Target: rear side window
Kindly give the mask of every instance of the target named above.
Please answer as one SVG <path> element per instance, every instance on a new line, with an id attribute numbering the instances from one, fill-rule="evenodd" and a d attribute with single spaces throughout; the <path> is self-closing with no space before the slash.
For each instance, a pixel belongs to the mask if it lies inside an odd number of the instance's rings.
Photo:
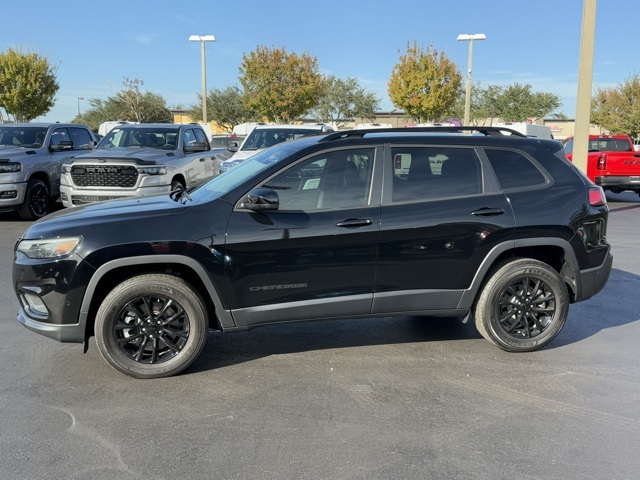
<path id="1" fill-rule="evenodd" d="M 419 201 L 478 194 L 482 193 L 482 177 L 480 163 L 473 149 L 465 148 L 445 147 L 392 147 L 391 152 L 391 158 L 393 162 L 393 202 Z"/>
<path id="2" fill-rule="evenodd" d="M 496 175 L 502 189 L 508 189 L 528 187 L 541 185 L 546 183 L 546 178 L 534 164 L 526 157 L 520 153 L 512 150 L 490 149 L 485 149 L 485 152 Z"/>

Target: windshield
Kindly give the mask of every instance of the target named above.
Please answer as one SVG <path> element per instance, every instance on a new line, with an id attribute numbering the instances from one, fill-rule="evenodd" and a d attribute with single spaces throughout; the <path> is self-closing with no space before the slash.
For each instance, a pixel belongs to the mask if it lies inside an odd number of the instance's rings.
<path id="1" fill-rule="evenodd" d="M 4 147 L 8 146 L 12 147 L 33 148 L 40 148 L 42 145 L 46 136 L 47 131 L 47 127 L 29 127 L 7 126 L 2 126 L 0 129 L 0 146 Z"/>
<path id="2" fill-rule="evenodd" d="M 320 133 L 320 130 L 316 129 L 300 128 L 285 128 L 281 129 L 275 128 L 263 128 L 265 129 L 256 128 L 251 132 L 242 145 L 241 151 L 247 151 L 264 149 L 280 143 L 296 139 L 306 135 Z"/>
<path id="3" fill-rule="evenodd" d="M 189 193 L 192 200 L 198 203 L 203 203 L 216 199 L 241 185 L 246 181 L 272 166 L 299 149 L 299 147 L 292 146 L 288 145 L 280 145 L 257 153 L 230 170 L 217 176 Z"/>
<path id="4" fill-rule="evenodd" d="M 120 128 L 116 127 L 109 132 L 100 142 L 96 148 L 153 148 L 165 150 L 177 150 L 179 129 L 170 127 L 146 128 Z"/>

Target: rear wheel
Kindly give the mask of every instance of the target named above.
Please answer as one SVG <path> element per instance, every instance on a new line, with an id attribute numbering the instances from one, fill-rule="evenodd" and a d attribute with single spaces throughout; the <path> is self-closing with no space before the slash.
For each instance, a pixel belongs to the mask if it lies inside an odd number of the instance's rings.
<path id="1" fill-rule="evenodd" d="M 100 306 L 96 317 L 95 332 L 98 349 L 106 361 L 118 371 L 137 378 L 156 378 L 174 375 L 191 365 L 200 354 L 205 345 L 208 329 L 205 304 L 196 291 L 181 278 L 160 274 L 147 274 L 131 278 L 118 285 L 109 293 Z"/>
<path id="2" fill-rule="evenodd" d="M 46 183 L 40 179 L 32 178 L 28 182 L 25 194 L 25 198 L 23 203 L 17 211 L 22 219 L 31 220 L 42 218 L 48 213 L 50 198 L 50 192 Z"/>
<path id="3" fill-rule="evenodd" d="M 484 287 L 477 302 L 475 310 L 475 320 L 478 331 L 488 340 L 504 350 L 512 352 L 521 352 L 534 351 L 544 347 L 553 340 L 563 327 L 568 314 L 569 297 L 566 286 L 556 271 L 545 263 L 531 259 L 516 259 L 508 262 L 495 270 Z"/>

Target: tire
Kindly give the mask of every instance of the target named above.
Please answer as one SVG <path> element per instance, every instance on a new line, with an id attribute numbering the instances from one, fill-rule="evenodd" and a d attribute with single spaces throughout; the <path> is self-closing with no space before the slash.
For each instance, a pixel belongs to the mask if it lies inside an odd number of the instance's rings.
<path id="1" fill-rule="evenodd" d="M 45 182 L 39 179 L 33 178 L 28 182 L 25 194 L 25 199 L 18 211 L 21 218 L 27 220 L 35 220 L 43 217 L 49 212 L 50 193 L 49 188 Z"/>
<path id="2" fill-rule="evenodd" d="M 104 359 L 115 369 L 127 375 L 137 378 L 159 378 L 177 374 L 193 363 L 202 351 L 206 342 L 208 330 L 206 307 L 200 296 L 190 285 L 180 278 L 163 274 L 145 274 L 128 279 L 118 285 L 105 297 L 96 315 L 95 332 L 97 346 Z"/>
<path id="3" fill-rule="evenodd" d="M 173 180 L 171 183 L 170 191 L 172 192 L 185 189 L 185 186 L 178 180 Z"/>
<path id="4" fill-rule="evenodd" d="M 569 296 L 566 286 L 556 271 L 548 265 L 537 260 L 521 258 L 509 261 L 493 271 L 481 292 L 475 307 L 475 319 L 476 327 L 483 337 L 505 351 L 514 352 L 531 352 L 542 348 L 551 342 L 561 330 L 568 316 Z"/>

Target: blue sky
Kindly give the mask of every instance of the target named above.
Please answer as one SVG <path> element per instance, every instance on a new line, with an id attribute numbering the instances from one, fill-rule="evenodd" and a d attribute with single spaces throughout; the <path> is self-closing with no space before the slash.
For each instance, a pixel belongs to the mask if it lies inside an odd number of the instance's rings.
<path id="1" fill-rule="evenodd" d="M 259 45 L 283 48 L 290 52 L 315 54 L 321 73 L 344 78 L 351 76 L 380 97 L 382 110 L 394 109 L 387 95 L 387 84 L 394 65 L 413 39 L 423 46 L 432 45 L 455 62 L 464 76 L 467 68 L 468 42 L 456 42 L 459 33 L 485 33 L 487 40 L 474 42 L 472 79 L 484 85 L 532 84 L 533 90 L 556 93 L 564 103 L 558 110 L 574 118 L 583 0 L 535 0 L 377 1 L 244 0 L 237 2 L 193 0 L 182 2 L 161 0 L 96 2 L 69 0 L 62 2 L 35 0 L 26 4 L 11 2 L 4 6 L 3 25 L 0 31 L 0 50 L 18 48 L 44 54 L 56 68 L 59 87 L 54 108 L 39 121 L 70 121 L 79 112 L 89 108 L 88 98 L 105 98 L 119 91 L 124 77 L 142 79 L 145 89 L 163 96 L 169 107 L 194 105 L 201 90 L 200 43 L 187 41 L 190 35 L 215 35 L 217 41 L 206 45 L 207 87 L 223 88 L 236 84 L 243 53 L 249 53 Z M 635 36 L 640 15 L 640 3 L 628 0 L 600 0 L 597 11 L 593 79 L 594 86 L 617 85 L 639 70 L 639 42 Z"/>

